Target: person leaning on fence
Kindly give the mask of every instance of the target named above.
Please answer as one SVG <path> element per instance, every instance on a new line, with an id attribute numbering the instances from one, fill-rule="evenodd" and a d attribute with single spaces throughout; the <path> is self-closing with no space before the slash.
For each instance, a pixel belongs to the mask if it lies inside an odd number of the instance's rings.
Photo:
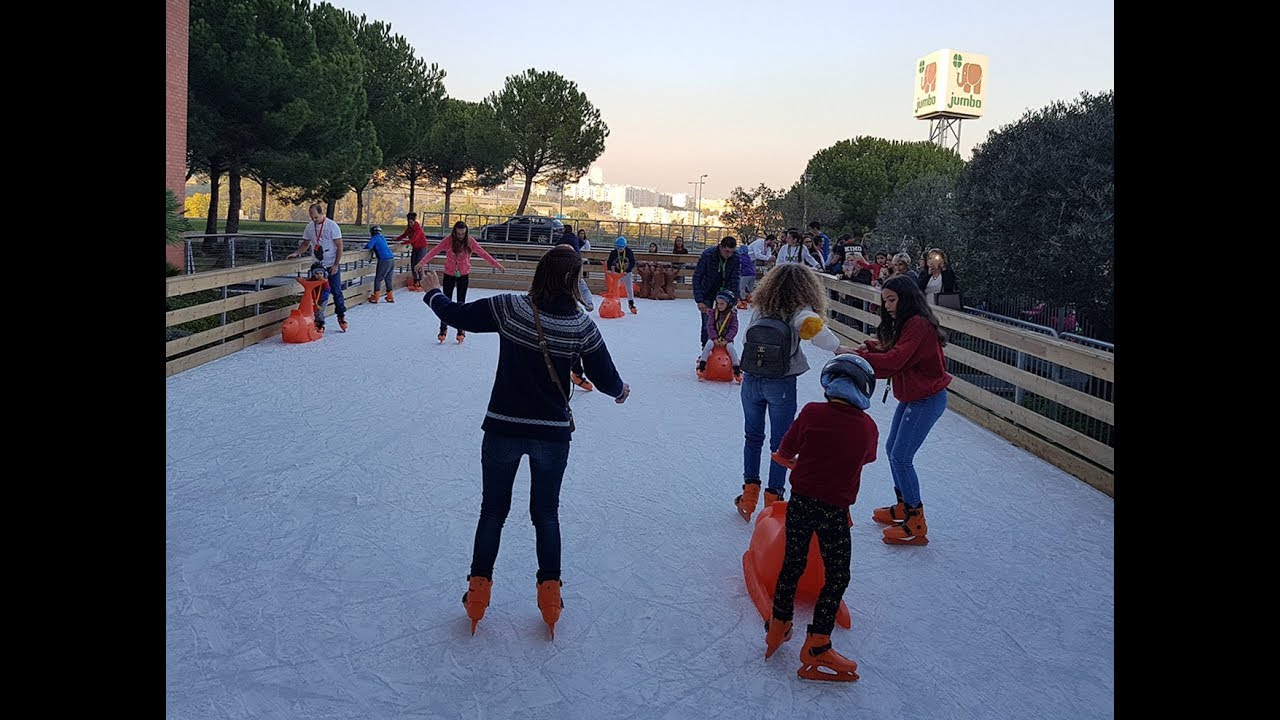
<path id="1" fill-rule="evenodd" d="M 825 263 L 830 253 L 831 242 L 829 237 L 822 231 L 820 222 L 816 221 L 811 221 L 808 225 L 808 231 L 814 236 L 815 242 L 820 248 L 822 255 L 821 260 Z"/>
<path id="2" fill-rule="evenodd" d="M 889 264 L 889 276 L 885 278 L 884 282 L 897 276 L 907 276 L 913 281 L 917 281 L 917 276 L 915 271 L 912 266 L 912 261 L 909 255 L 904 252 L 899 252 L 892 257 Z"/>
<path id="3" fill-rule="evenodd" d="M 947 337 L 915 282 L 903 275 L 887 280 L 881 291 L 882 303 L 876 337 L 851 350 L 867 359 L 875 371 L 876 378 L 888 378 L 898 403 L 885 445 L 897 500 L 894 505 L 874 509 L 872 520 L 889 526 L 883 530 L 883 543 L 921 545 L 928 543 L 919 479 L 913 464 L 914 457 L 935 424 L 945 411 L 947 403 L 947 388 L 953 378 L 945 369 L 944 347 Z"/>
<path id="4" fill-rule="evenodd" d="M 672 254 L 690 254 L 685 245 L 685 242 L 682 236 L 678 235 L 673 239 L 673 247 L 671 251 Z M 678 272 L 685 267 L 685 263 L 672 263 L 670 266 L 678 271 L 675 277 L 675 283 L 680 284 L 685 284 L 685 274 Z"/>
<path id="5" fill-rule="evenodd" d="M 319 330 L 324 331 L 324 307 L 330 295 L 333 296 L 336 314 L 341 330 L 346 333 L 348 325 L 345 319 L 346 305 L 342 290 L 339 264 L 342 256 L 342 235 L 337 223 L 325 217 L 325 209 L 321 203 L 312 203 L 307 210 L 311 221 L 304 229 L 302 241 L 296 251 L 288 255 L 287 259 L 299 257 L 310 250 L 316 260 L 322 264 L 327 274 L 329 283 L 322 288 L 317 307 L 316 325 Z"/>
<path id="6" fill-rule="evenodd" d="M 841 275 L 846 257 L 846 251 L 843 245 L 838 244 L 832 247 L 832 251 L 827 264 L 824 268 L 824 274 Z"/>
<path id="7" fill-rule="evenodd" d="M 386 239 L 379 225 L 371 225 L 370 230 L 370 240 L 363 248 L 367 250 L 373 250 L 377 258 L 377 262 L 373 287 L 373 293 L 367 297 L 368 302 L 375 304 L 379 302 L 379 283 L 385 286 L 387 302 L 394 303 L 394 298 L 392 282 L 394 263 L 394 254 L 389 247 Z"/>
<path id="8" fill-rule="evenodd" d="M 700 335 L 699 350 L 706 344 L 708 338 L 706 320 L 706 315 L 714 304 L 717 294 L 726 288 L 732 292 L 738 288 L 741 270 L 741 261 L 735 257 L 737 242 L 733 236 L 725 236 L 718 245 L 703 250 L 696 266 L 693 279 L 693 297 L 700 313 L 699 322 Z"/>
<path id="9" fill-rule="evenodd" d="M 592 248 L 591 244 L 587 237 L 586 228 L 580 227 L 577 232 L 577 237 L 580 245 L 579 250 L 580 253 L 590 251 Z M 584 268 L 582 276 L 583 282 L 587 281 L 590 277 L 588 267 L 593 262 L 585 257 L 583 261 Z"/>
<path id="10" fill-rule="evenodd" d="M 440 292 L 441 280 L 433 271 L 424 273 L 424 301 L 443 322 L 467 331 L 498 333 L 500 342 L 498 361 L 484 423 L 481 448 L 482 498 L 464 604 L 474 631 L 490 602 L 493 574 L 503 526 L 511 505 L 513 484 L 523 455 L 530 456 L 530 515 L 534 526 L 537 562 L 537 604 L 552 632 L 561 612 L 561 536 L 558 512 L 561 484 L 566 469 L 574 425 L 567 384 L 570 362 L 580 356 L 603 392 L 623 404 L 630 390 L 619 376 L 602 337 L 592 319 L 577 306 L 581 258 L 570 246 L 554 246 L 538 261 L 528 294 L 505 293 L 464 304 L 454 303 Z"/>
<path id="11" fill-rule="evenodd" d="M 416 220 L 417 214 L 409 211 L 406 215 L 407 225 L 405 231 L 395 238 L 396 242 L 410 245 L 412 249 L 410 266 L 412 273 L 407 286 L 410 291 L 421 291 L 420 281 L 422 272 L 417 268 L 428 251 L 428 240 L 421 226 Z"/>
<path id="12" fill-rule="evenodd" d="M 871 265 L 862 254 L 860 246 L 852 246 L 847 249 L 844 263 L 841 273 L 841 279 L 860 284 L 871 285 L 873 280 Z"/>
<path id="13" fill-rule="evenodd" d="M 918 275 L 917 284 L 929 305 L 935 305 L 937 293 L 959 293 L 958 279 L 954 271 L 949 266 L 946 255 L 941 249 L 934 247 L 926 253 L 927 271 Z"/>
<path id="14" fill-rule="evenodd" d="M 784 245 L 778 249 L 777 254 L 776 264 L 780 265 L 793 263 L 798 264 L 805 264 L 816 269 L 822 270 L 822 263 L 807 250 L 802 243 L 802 236 L 799 230 L 792 228 L 785 231 L 783 235 Z"/>
<path id="15" fill-rule="evenodd" d="M 743 337 L 740 361 L 744 376 L 740 394 L 744 417 L 743 492 L 734 501 L 740 516 L 749 521 L 759 498 L 761 482 L 760 468 L 766 416 L 769 424 L 770 452 L 775 451 L 794 419 L 797 407 L 797 377 L 809 369 L 806 354 L 799 349 L 802 339 L 834 354 L 839 346 L 839 339 L 826 325 L 826 298 L 817 274 L 793 262 L 774 267 L 758 284 L 752 303 L 753 311 Z M 765 501 L 766 506 L 783 498 L 787 469 L 771 459 Z"/>

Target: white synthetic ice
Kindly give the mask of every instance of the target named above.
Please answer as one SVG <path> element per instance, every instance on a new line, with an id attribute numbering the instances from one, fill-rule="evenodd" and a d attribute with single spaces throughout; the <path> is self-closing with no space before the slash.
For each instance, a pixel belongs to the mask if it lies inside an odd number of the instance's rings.
<path id="1" fill-rule="evenodd" d="M 896 403 L 876 398 L 870 411 L 881 429 L 880 459 L 866 468 L 854 513 L 852 582 L 845 595 L 854 627 L 833 632 L 834 647 L 859 664 L 860 682 L 806 683 L 794 675 L 811 605 L 797 604 L 797 636 L 765 662 L 762 621 L 745 590 L 741 560 L 752 530 L 731 506 L 742 485 L 742 416 L 738 386 L 695 380 L 697 313 L 691 301 L 639 301 L 640 315 L 597 321 L 632 396 L 621 407 L 598 391 L 573 398 L 577 427 L 561 497 L 565 610 L 552 643 L 535 605 L 533 530 L 528 519 L 528 462 L 521 468 L 495 571 L 492 604 L 473 637 L 461 604 L 480 501 L 480 426 L 497 361 L 497 335 L 469 334 L 464 345 L 435 343 L 438 320 L 417 294 L 403 291 L 394 304 L 361 305 L 349 311 L 350 331 L 298 346 L 273 339 L 167 379 L 166 702 L 168 718 L 655 718 L 1084 719 L 1114 716 L 1113 500 L 951 411 L 942 416 L 916 458 L 931 531 L 926 547 L 887 547 L 869 514 L 894 496 L 883 445 Z M 822 400 L 815 368 L 799 379 L 800 403 Z M 811 367 L 831 356 L 806 345 Z"/>

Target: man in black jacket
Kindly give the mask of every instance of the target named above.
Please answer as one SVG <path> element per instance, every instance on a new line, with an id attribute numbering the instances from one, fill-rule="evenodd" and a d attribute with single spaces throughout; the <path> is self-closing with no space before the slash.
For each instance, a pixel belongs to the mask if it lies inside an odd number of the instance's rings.
<path id="1" fill-rule="evenodd" d="M 696 267 L 693 279 L 693 296 L 700 313 L 700 338 L 699 353 L 706 343 L 707 337 L 705 313 L 714 305 L 716 296 L 722 288 L 737 293 L 742 265 L 736 255 L 737 240 L 731 236 L 725 236 L 718 245 L 703 250 Z"/>

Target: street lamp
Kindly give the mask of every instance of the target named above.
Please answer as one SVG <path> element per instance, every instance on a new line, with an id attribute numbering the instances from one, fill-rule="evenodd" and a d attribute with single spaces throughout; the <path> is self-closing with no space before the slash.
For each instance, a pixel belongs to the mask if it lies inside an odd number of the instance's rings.
<path id="1" fill-rule="evenodd" d="M 802 230 L 807 226 L 807 185 L 812 179 L 812 174 L 805 172 L 802 177 L 803 181 L 803 191 L 802 191 L 804 207 L 803 211 Z"/>
<path id="2" fill-rule="evenodd" d="M 699 196 L 696 216 L 697 218 L 698 227 L 700 230 L 701 212 L 701 200 L 703 197 L 703 184 L 708 176 L 707 174 L 701 174 L 699 181 Z"/>
<path id="3" fill-rule="evenodd" d="M 697 199 L 697 193 L 699 181 L 688 181 L 688 184 L 695 187 L 692 188 L 695 201 L 695 223 L 689 240 L 692 242 L 696 241 L 696 227 Z"/>

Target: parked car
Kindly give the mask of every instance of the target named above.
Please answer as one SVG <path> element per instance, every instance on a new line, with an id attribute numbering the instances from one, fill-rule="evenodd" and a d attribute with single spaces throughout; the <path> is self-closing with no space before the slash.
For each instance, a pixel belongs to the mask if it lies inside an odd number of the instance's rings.
<path id="1" fill-rule="evenodd" d="M 481 242 L 526 242 L 553 245 L 559 243 L 564 233 L 563 223 L 558 219 L 540 216 L 514 216 L 504 223 L 486 225 L 481 229 L 480 238 Z"/>

